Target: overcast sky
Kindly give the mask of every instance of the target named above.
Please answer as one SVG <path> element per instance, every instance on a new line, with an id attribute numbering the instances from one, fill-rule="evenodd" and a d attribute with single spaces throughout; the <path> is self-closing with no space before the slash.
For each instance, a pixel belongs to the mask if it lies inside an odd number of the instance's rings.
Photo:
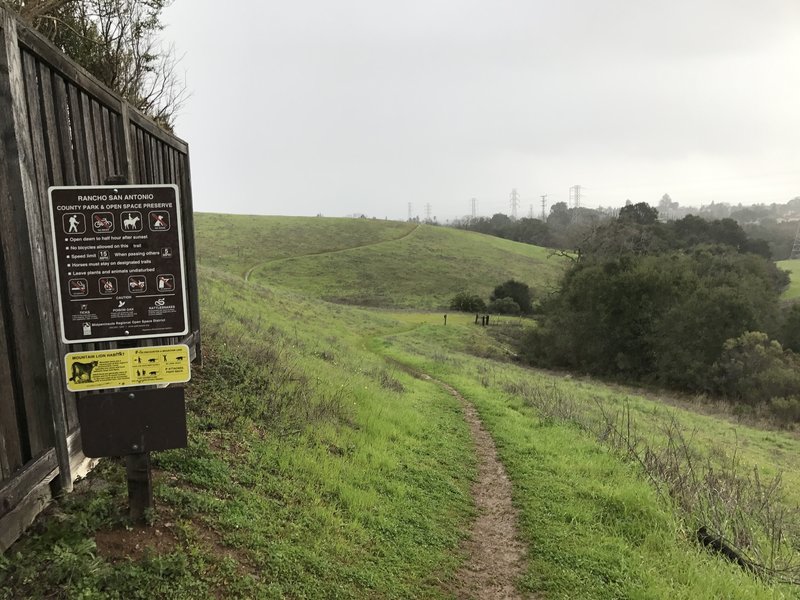
<path id="1" fill-rule="evenodd" d="M 680 204 L 785 202 L 800 193 L 800 3 L 796 0 L 565 0 L 243 1 L 178 0 L 166 13 L 165 39 L 176 44 L 192 95 L 177 121 L 176 133 L 190 143 L 195 210 L 261 214 L 342 216 L 357 213 L 405 220 L 410 201 L 414 215 L 424 217 L 426 203 L 440 220 L 470 214 L 470 198 L 477 198 L 479 214 L 508 213 L 512 187 L 521 195 L 520 216 L 541 213 L 540 196 L 548 193 L 548 203 L 567 201 L 571 185 L 583 185 L 583 205 L 593 207 L 645 201 L 655 205 L 665 192 Z"/>

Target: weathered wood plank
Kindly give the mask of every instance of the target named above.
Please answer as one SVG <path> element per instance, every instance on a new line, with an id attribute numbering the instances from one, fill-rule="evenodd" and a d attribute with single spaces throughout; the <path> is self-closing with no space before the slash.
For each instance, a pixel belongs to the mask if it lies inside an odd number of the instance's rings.
<path id="1" fill-rule="evenodd" d="M 6 481 L 23 463 L 22 449 L 20 440 L 17 407 L 12 375 L 11 358 L 7 342 L 5 322 L 7 318 L 5 307 L 6 303 L 4 298 L 7 285 L 4 274 L 4 263 L 0 250 L 0 482 Z"/>
<path id="2" fill-rule="evenodd" d="M 124 174 L 120 172 L 119 160 L 119 145 L 117 137 L 114 133 L 112 126 L 112 117 L 111 112 L 106 106 L 101 106 L 102 123 L 103 131 L 103 135 L 106 142 L 106 149 L 107 153 L 109 174 L 113 175 Z"/>
<path id="3" fill-rule="evenodd" d="M 64 182 L 62 162 L 60 154 L 59 137 L 59 130 L 55 110 L 55 99 L 52 84 L 52 72 L 45 64 L 39 64 L 39 79 L 42 101 L 42 116 L 47 145 L 47 152 L 51 176 L 51 182 Z"/>
<path id="4" fill-rule="evenodd" d="M 138 182 L 138 157 L 135 146 L 135 127 L 130 122 L 128 102 L 123 102 L 121 111 L 116 129 L 118 133 L 116 138 L 120 140 L 120 173 L 126 174 L 130 184 L 134 184 Z"/>
<path id="5" fill-rule="evenodd" d="M 90 98 L 90 107 L 92 118 L 92 132 L 95 143 L 98 172 L 98 183 L 104 183 L 110 174 L 109 170 L 108 157 L 109 152 L 106 146 L 106 142 L 103 132 L 101 106 L 94 100 Z"/>
<path id="6" fill-rule="evenodd" d="M 0 518 L 0 552 L 4 552 L 19 538 L 41 512 L 52 500 L 52 495 L 50 483 L 57 475 L 57 470 L 53 470 L 41 481 L 32 488 L 16 506 L 16 507 L 7 514 Z"/>
<path id="7" fill-rule="evenodd" d="M 130 114 L 130 118 L 136 125 L 149 134 L 161 140 L 184 153 L 188 152 L 188 146 L 187 142 L 162 129 L 145 116 L 131 107 Z"/>
<path id="8" fill-rule="evenodd" d="M 81 108 L 81 117 L 87 150 L 88 162 L 89 181 L 82 185 L 97 185 L 103 182 L 99 179 L 98 167 L 98 159 L 97 148 L 94 133 L 94 129 L 91 110 L 91 102 L 90 97 L 85 93 L 79 90 L 78 94 Z"/>
<path id="9" fill-rule="evenodd" d="M 60 180 L 66 185 L 76 185 L 76 175 L 75 152 L 70 125 L 70 110 L 66 83 L 61 77 L 54 74 L 52 78 L 54 111 L 57 125 L 58 139 L 58 155 L 60 156 L 63 168 L 63 179 Z"/>
<path id="10" fill-rule="evenodd" d="M 201 358 L 200 319 L 196 257 L 196 249 L 193 218 L 193 207 L 190 163 L 188 153 L 180 156 L 179 164 L 180 184 L 182 192 L 181 199 L 183 214 L 184 245 L 186 262 L 187 280 L 187 295 L 189 299 L 189 306 L 190 328 L 198 333 L 195 341 L 196 359 L 199 363 Z"/>
<path id="11" fill-rule="evenodd" d="M 145 134 L 143 130 L 137 127 L 136 129 L 139 160 L 140 167 L 139 182 L 145 184 L 150 182 L 149 177 L 147 164 L 148 162 L 148 155 L 145 140 Z"/>
<path id="12" fill-rule="evenodd" d="M 89 157 L 81 105 L 79 91 L 74 85 L 67 84 L 69 103 L 69 119 L 72 142 L 75 150 L 74 154 L 76 165 L 76 181 L 75 185 L 89 185 L 91 182 L 91 178 L 89 166 Z"/>
<path id="13" fill-rule="evenodd" d="M 0 179 L 0 221 L 3 230 L 0 238 L 6 263 L 7 279 L 16 283 L 9 287 L 9 306 L 12 316 L 11 341 L 16 363 L 26 365 L 43 365 L 45 355 L 40 317 L 37 307 L 37 295 L 34 279 L 39 274 L 34 265 L 41 265 L 44 259 L 44 247 L 40 240 L 34 240 L 29 236 L 27 206 L 36 195 L 35 174 L 26 108 L 24 103 L 25 93 L 20 52 L 16 37 L 16 23 L 9 13 L 1 11 L 2 42 L 0 49 L 0 167 L 6 171 Z M 48 394 L 47 380 L 38 373 L 36 368 L 17 369 L 27 429 L 26 458 L 50 447 L 53 435 L 46 402 L 41 402 Z"/>
<path id="14" fill-rule="evenodd" d="M 30 461 L 9 480 L 0 485 L 0 516 L 9 513 L 30 490 L 47 477 L 57 466 L 55 451 L 51 449 L 42 453 L 35 459 Z"/>

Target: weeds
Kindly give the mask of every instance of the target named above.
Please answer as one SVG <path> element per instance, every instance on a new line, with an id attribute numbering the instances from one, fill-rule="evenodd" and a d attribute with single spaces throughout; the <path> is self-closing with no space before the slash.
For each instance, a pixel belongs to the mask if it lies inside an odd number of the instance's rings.
<path id="1" fill-rule="evenodd" d="M 578 403 L 559 384 L 535 385 L 524 381 L 505 383 L 505 390 L 522 398 L 525 404 L 534 408 L 545 423 L 562 422 L 571 423 L 592 434 L 619 456 L 637 463 L 662 497 L 680 509 L 684 525 L 693 533 L 703 530 L 723 545 L 731 547 L 754 572 L 783 582 L 800 583 L 800 555 L 796 540 L 800 535 L 797 523 L 800 513 L 787 507 L 780 474 L 766 479 L 756 467 L 750 470 L 743 466 L 738 455 L 738 442 L 730 448 L 716 448 L 711 455 L 702 455 L 673 415 L 663 422 L 658 441 L 640 433 L 627 402 L 620 408 L 612 410 L 598 397 L 594 398 L 594 408 Z"/>

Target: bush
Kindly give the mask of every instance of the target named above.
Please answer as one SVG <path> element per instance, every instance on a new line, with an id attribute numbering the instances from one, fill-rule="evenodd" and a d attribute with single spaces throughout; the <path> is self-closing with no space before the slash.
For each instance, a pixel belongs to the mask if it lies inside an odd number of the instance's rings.
<path id="1" fill-rule="evenodd" d="M 528 314 L 532 312 L 532 300 L 530 288 L 527 284 L 511 279 L 500 285 L 495 288 L 490 297 L 492 302 L 509 298 L 515 302 L 520 312 Z"/>
<path id="2" fill-rule="evenodd" d="M 719 361 L 715 364 L 716 382 L 720 391 L 730 397 L 750 405 L 760 404 L 769 402 L 774 398 L 787 398 L 800 395 L 800 361 L 793 353 L 784 351 L 777 341 L 770 340 L 765 333 L 752 331 L 725 342 Z M 783 402 L 778 402 L 777 410 L 782 410 Z"/>
<path id="3" fill-rule="evenodd" d="M 787 398 L 773 398 L 769 403 L 767 408 L 773 419 L 778 423 L 784 425 L 789 425 L 795 423 L 800 422 L 800 398 L 796 397 L 791 397 Z"/>
<path id="4" fill-rule="evenodd" d="M 450 309 L 453 310 L 465 312 L 474 312 L 478 313 L 486 311 L 486 304 L 479 296 L 465 292 L 460 292 L 453 297 L 450 304 Z"/>
<path id="5" fill-rule="evenodd" d="M 488 307 L 489 312 L 496 314 L 519 315 L 521 311 L 519 304 L 510 297 L 504 297 L 506 298 L 496 299 L 491 302 Z"/>

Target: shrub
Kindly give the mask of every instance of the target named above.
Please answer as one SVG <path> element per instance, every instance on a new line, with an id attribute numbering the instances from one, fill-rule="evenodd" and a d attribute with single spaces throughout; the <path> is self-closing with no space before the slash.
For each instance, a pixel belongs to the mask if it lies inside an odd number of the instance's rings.
<path id="1" fill-rule="evenodd" d="M 787 398 L 800 395 L 800 361 L 793 353 L 784 351 L 778 341 L 770 340 L 765 333 L 751 331 L 725 342 L 719 361 L 715 365 L 716 383 L 720 391 L 730 397 L 751 405 L 765 403 L 774 398 Z"/>
<path id="2" fill-rule="evenodd" d="M 496 287 L 490 297 L 490 301 L 495 301 L 510 298 L 516 303 L 520 311 L 527 314 L 532 312 L 532 300 L 530 288 L 527 284 L 511 279 Z"/>
<path id="3" fill-rule="evenodd" d="M 450 309 L 465 312 L 486 312 L 486 304 L 479 296 L 465 292 L 460 292 L 454 296 L 450 304 Z"/>
<path id="4" fill-rule="evenodd" d="M 518 303 L 509 297 L 498 299 L 491 301 L 488 307 L 489 312 L 496 314 L 519 315 L 521 311 Z"/>
<path id="5" fill-rule="evenodd" d="M 784 425 L 800 422 L 800 398 L 796 397 L 784 398 L 773 398 L 769 403 L 767 408 L 770 414 L 775 421 Z"/>

